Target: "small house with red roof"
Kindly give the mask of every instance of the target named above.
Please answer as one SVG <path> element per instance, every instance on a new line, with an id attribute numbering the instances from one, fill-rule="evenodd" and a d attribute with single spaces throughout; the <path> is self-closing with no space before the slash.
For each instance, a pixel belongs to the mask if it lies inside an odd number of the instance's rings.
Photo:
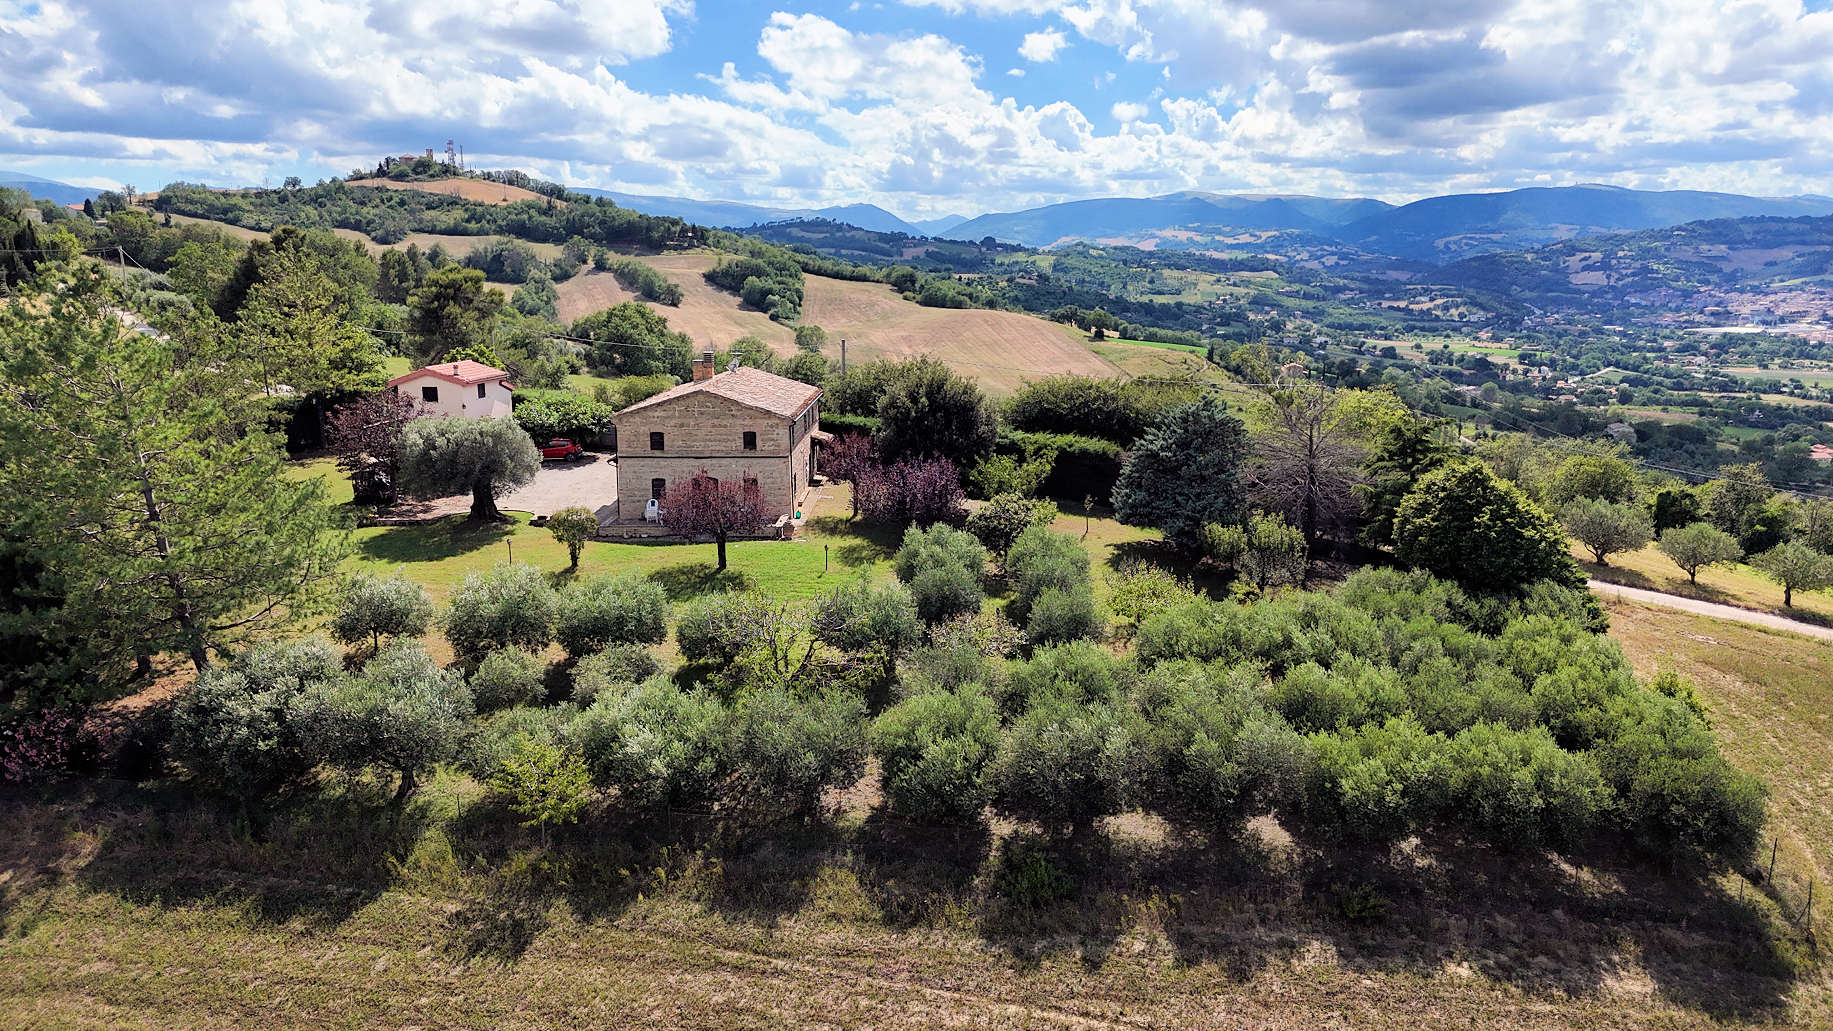
<path id="1" fill-rule="evenodd" d="M 508 372 L 472 360 L 461 360 L 430 365 L 389 380 L 386 387 L 420 401 L 430 414 L 472 418 L 499 418 L 511 415 L 513 385 L 508 382 Z"/>
<path id="2" fill-rule="evenodd" d="M 618 521 L 641 523 L 651 500 L 659 501 L 670 486 L 690 479 L 703 471 L 717 480 L 755 481 L 770 513 L 791 521 L 804 506 L 815 475 L 814 444 L 818 437 L 820 387 L 744 366 L 717 373 L 709 351 L 692 362 L 692 379 L 616 413 Z"/>

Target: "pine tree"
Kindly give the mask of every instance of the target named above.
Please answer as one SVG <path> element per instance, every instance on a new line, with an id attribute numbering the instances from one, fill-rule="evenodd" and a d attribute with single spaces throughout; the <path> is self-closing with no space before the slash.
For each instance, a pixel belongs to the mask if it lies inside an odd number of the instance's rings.
<path id="1" fill-rule="evenodd" d="M 0 309 L 0 338 L 10 343 L 0 362 L 0 515 L 63 590 L 61 606 L 25 613 L 23 619 L 79 633 L 98 672 L 146 653 L 181 651 L 201 670 L 210 665 L 212 651 L 309 608 L 348 547 L 318 480 L 288 480 L 278 439 L 262 429 L 266 412 L 258 369 L 232 343 L 226 328 L 205 313 L 159 334 L 136 334 L 119 315 L 119 298 L 98 267 L 60 273 L 24 302 Z"/>

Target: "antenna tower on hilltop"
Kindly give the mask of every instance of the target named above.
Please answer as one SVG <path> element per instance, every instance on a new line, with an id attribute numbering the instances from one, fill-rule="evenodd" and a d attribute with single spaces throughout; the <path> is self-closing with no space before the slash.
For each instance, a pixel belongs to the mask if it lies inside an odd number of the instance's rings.
<path id="1" fill-rule="evenodd" d="M 455 150 L 454 140 L 449 139 L 446 142 L 445 153 L 446 165 L 453 167 L 459 167 Z"/>

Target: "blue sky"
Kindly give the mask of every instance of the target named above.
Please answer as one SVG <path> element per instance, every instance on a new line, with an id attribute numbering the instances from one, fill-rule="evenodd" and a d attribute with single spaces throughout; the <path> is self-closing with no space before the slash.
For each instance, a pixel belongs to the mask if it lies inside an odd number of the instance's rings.
<path id="1" fill-rule="evenodd" d="M 1384 0 L 904 0 L 765 4 L 671 0 L 0 0 L 0 167 L 91 185 L 131 183 L 144 191 L 178 178 L 229 186 L 342 174 L 379 157 L 459 140 L 476 165 L 519 168 L 569 184 L 793 206 L 871 201 L 907 217 L 1015 209 L 1075 198 L 1198 190 L 1376 196 L 1396 202 L 1444 192 L 1586 182 L 1776 194 L 1833 192 L 1833 16 L 1825 0 Z"/>

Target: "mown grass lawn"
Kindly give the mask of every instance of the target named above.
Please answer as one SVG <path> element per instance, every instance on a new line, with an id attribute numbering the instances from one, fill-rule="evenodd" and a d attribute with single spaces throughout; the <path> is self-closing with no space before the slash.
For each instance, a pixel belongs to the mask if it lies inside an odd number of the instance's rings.
<path id="1" fill-rule="evenodd" d="M 1783 607 L 1783 588 L 1748 565 L 1714 566 L 1700 571 L 1697 584 L 1690 583 L 1685 573 L 1653 545 L 1634 553 L 1609 555 L 1607 567 L 1590 561 L 1591 555 L 1575 543 L 1573 553 L 1587 574 L 1597 580 L 1770 613 L 1807 622 L 1833 624 L 1833 594 L 1795 591 L 1792 607 Z"/>

